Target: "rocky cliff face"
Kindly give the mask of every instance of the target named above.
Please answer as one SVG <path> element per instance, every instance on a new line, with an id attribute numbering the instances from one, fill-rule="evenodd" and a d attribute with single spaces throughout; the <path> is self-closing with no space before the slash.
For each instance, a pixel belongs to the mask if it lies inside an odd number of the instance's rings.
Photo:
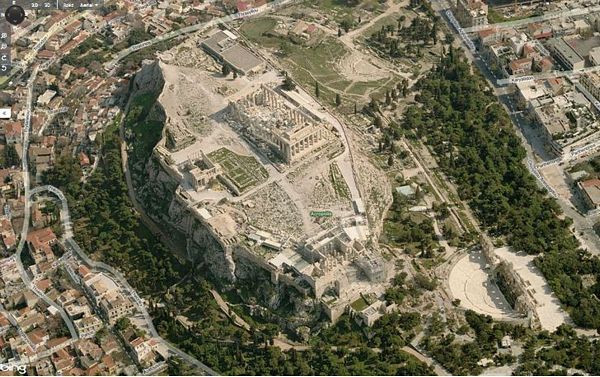
<path id="1" fill-rule="evenodd" d="M 151 92 L 159 92 L 163 89 L 165 82 L 163 74 L 158 61 L 153 61 L 147 60 L 143 62 L 142 67 L 136 74 L 133 80 L 132 87 L 131 85 L 132 94 L 139 95 Z"/>
<path id="2" fill-rule="evenodd" d="M 163 169 L 157 156 L 153 153 L 148 160 L 143 162 L 143 169 L 132 169 L 132 173 L 142 172 L 133 178 L 136 190 L 136 197 L 148 216 L 161 226 L 179 248 L 179 255 L 191 260 L 200 261 L 207 264 L 216 279 L 227 284 L 232 283 L 235 279 L 224 252 L 220 246 L 182 204 L 175 199 L 175 192 L 179 183 Z M 165 85 L 165 78 L 160 63 L 153 61 L 146 61 L 133 80 L 131 98 L 148 93 L 161 93 Z M 165 112 L 159 96 L 148 117 L 160 121 L 164 125 L 168 116 Z M 168 132 L 168 124 L 162 131 L 162 137 L 157 145 L 165 145 Z"/>

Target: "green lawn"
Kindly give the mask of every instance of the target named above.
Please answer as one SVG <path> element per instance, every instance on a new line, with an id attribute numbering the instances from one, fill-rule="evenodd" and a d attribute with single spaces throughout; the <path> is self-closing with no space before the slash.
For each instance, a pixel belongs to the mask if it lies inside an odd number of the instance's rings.
<path id="1" fill-rule="evenodd" d="M 224 147 L 208 154 L 208 156 L 211 160 L 220 165 L 228 179 L 232 181 L 237 188 L 242 192 L 266 179 L 269 176 L 267 172 L 254 157 L 239 155 Z"/>
<path id="2" fill-rule="evenodd" d="M 350 190 L 338 166 L 335 162 L 330 165 L 330 178 L 335 191 L 338 198 L 349 199 L 351 198 Z"/>
<path id="3" fill-rule="evenodd" d="M 338 72 L 339 61 L 349 52 L 347 48 L 335 38 L 330 36 L 321 36 L 322 39 L 310 45 L 298 45 L 293 43 L 286 37 L 272 32 L 277 22 L 274 18 L 265 17 L 248 20 L 240 28 L 241 33 L 251 41 L 261 46 L 278 50 L 284 43 L 292 47 L 286 49 L 287 54 L 281 58 L 281 62 L 289 74 L 304 88 L 314 94 L 315 81 L 320 83 L 320 99 L 329 105 L 335 106 L 336 93 L 340 94 L 342 101 L 341 112 L 352 112 L 354 101 L 365 102 L 360 96 L 366 95 L 370 89 L 381 93 L 381 87 L 387 83 L 387 79 L 365 82 L 354 83 Z M 340 6 L 347 7 L 334 0 L 327 0 L 325 6 L 330 6 L 336 8 Z"/>
<path id="4" fill-rule="evenodd" d="M 362 35 L 365 39 L 381 29 L 382 25 L 383 26 L 391 25 L 397 27 L 398 21 L 399 16 L 400 18 L 400 13 L 393 13 L 393 14 L 386 16 L 382 18 L 377 21 L 363 32 Z"/>
<path id="5" fill-rule="evenodd" d="M 273 30 L 277 22 L 274 18 L 264 17 L 262 18 L 257 18 L 248 20 L 241 26 L 240 31 L 245 37 L 254 42 L 266 47 L 279 47 L 283 39 L 276 37 L 265 35 L 267 33 Z"/>
<path id="6" fill-rule="evenodd" d="M 490 7 L 488 11 L 488 22 L 491 24 L 513 21 L 529 18 L 537 15 L 533 14 L 530 14 L 522 16 L 506 17 L 496 10 Z"/>
<path id="7" fill-rule="evenodd" d="M 344 19 L 352 19 L 356 22 L 356 14 L 359 9 L 364 9 L 370 12 L 375 13 L 379 11 L 381 7 L 379 0 L 364 0 L 356 1 L 356 5 L 352 0 L 349 1 L 345 0 L 312 0 L 308 3 L 320 11 L 326 12 L 329 18 L 339 22 Z"/>
<path id="8" fill-rule="evenodd" d="M 351 305 L 352 308 L 358 312 L 362 311 L 363 310 L 369 306 L 369 305 L 365 299 L 361 296 L 358 300 L 354 301 Z"/>

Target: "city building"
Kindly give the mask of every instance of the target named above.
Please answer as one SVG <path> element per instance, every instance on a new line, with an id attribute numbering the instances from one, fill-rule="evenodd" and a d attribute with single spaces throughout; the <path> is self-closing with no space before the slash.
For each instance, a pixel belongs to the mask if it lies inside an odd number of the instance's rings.
<path id="1" fill-rule="evenodd" d="M 43 262 L 51 262 L 55 260 L 55 256 L 52 250 L 53 245 L 57 244 L 58 240 L 53 231 L 49 228 L 45 228 L 28 233 L 27 237 L 27 242 L 32 256 L 36 264 L 39 264 Z"/>
<path id="2" fill-rule="evenodd" d="M 592 72 L 581 76 L 580 82 L 584 88 L 588 90 L 591 95 L 597 100 L 600 101 L 600 73 L 596 72 Z"/>
<path id="3" fill-rule="evenodd" d="M 129 343 L 137 362 L 143 366 L 150 364 L 155 357 L 155 351 L 158 345 L 155 339 L 146 339 L 139 337 Z"/>
<path id="4" fill-rule="evenodd" d="M 84 339 L 93 337 L 96 333 L 98 331 L 103 327 L 103 323 L 96 315 L 90 315 L 74 321 L 75 327 L 80 337 Z"/>
<path id="5" fill-rule="evenodd" d="M 18 122 L 9 122 L 3 123 L 0 136 L 2 136 L 7 144 L 11 144 L 20 143 L 21 139 L 22 131 L 22 126 L 21 122 L 17 121 Z"/>
<path id="6" fill-rule="evenodd" d="M 595 65 L 595 61 L 599 59 L 600 36 L 595 35 L 590 37 L 585 38 L 577 34 L 553 38 L 548 40 L 546 46 L 556 60 L 568 70 L 579 70 L 590 65 Z"/>
<path id="7" fill-rule="evenodd" d="M 573 47 L 569 44 L 561 37 L 548 40 L 547 44 L 548 50 L 552 53 L 554 58 L 566 68 L 566 69 L 573 70 L 581 69 L 585 67 L 585 62 L 584 58 L 577 53 Z"/>
<path id="8" fill-rule="evenodd" d="M 482 0 L 457 0 L 455 10 L 457 19 L 463 28 L 487 25 L 488 23 L 488 5 Z"/>
<path id="9" fill-rule="evenodd" d="M 100 303 L 100 307 L 106 316 L 110 324 L 113 325 L 117 322 L 117 320 L 132 313 L 134 309 L 134 306 L 132 302 L 121 294 L 117 292 L 112 292 L 105 295 L 102 299 Z"/>
<path id="10" fill-rule="evenodd" d="M 43 106 L 47 106 L 51 101 L 57 94 L 57 92 L 53 90 L 47 89 L 43 94 L 39 96 L 37 100 L 37 104 Z"/>
<path id="11" fill-rule="evenodd" d="M 600 179 L 596 178 L 578 182 L 578 186 L 586 204 L 589 209 L 596 209 L 600 208 Z"/>

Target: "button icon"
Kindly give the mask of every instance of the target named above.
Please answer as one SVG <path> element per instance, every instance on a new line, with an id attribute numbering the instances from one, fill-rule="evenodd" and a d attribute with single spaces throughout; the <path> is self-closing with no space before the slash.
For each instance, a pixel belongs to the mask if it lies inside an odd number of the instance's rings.
<path id="1" fill-rule="evenodd" d="M 9 108 L 0 108 L 0 119 L 10 119 L 11 117 L 11 109 Z"/>
<path id="2" fill-rule="evenodd" d="M 5 17 L 8 22 L 13 25 L 18 25 L 23 22 L 26 17 L 24 9 L 20 6 L 16 5 L 12 5 L 6 10 L 5 15 Z"/>

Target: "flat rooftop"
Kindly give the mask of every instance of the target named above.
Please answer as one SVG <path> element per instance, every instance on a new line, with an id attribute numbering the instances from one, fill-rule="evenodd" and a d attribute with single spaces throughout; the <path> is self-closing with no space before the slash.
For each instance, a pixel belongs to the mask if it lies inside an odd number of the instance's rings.
<path id="1" fill-rule="evenodd" d="M 226 31 L 218 31 L 200 43 L 206 49 L 217 55 L 224 61 L 239 71 L 246 73 L 251 71 L 263 64 L 263 60 L 241 45 L 237 41 L 237 37 L 230 32 Z"/>
<path id="2" fill-rule="evenodd" d="M 230 48 L 225 50 L 221 54 L 224 60 L 233 66 L 247 73 L 263 63 L 263 60 L 259 58 L 248 50 L 238 44 L 233 44 Z"/>

